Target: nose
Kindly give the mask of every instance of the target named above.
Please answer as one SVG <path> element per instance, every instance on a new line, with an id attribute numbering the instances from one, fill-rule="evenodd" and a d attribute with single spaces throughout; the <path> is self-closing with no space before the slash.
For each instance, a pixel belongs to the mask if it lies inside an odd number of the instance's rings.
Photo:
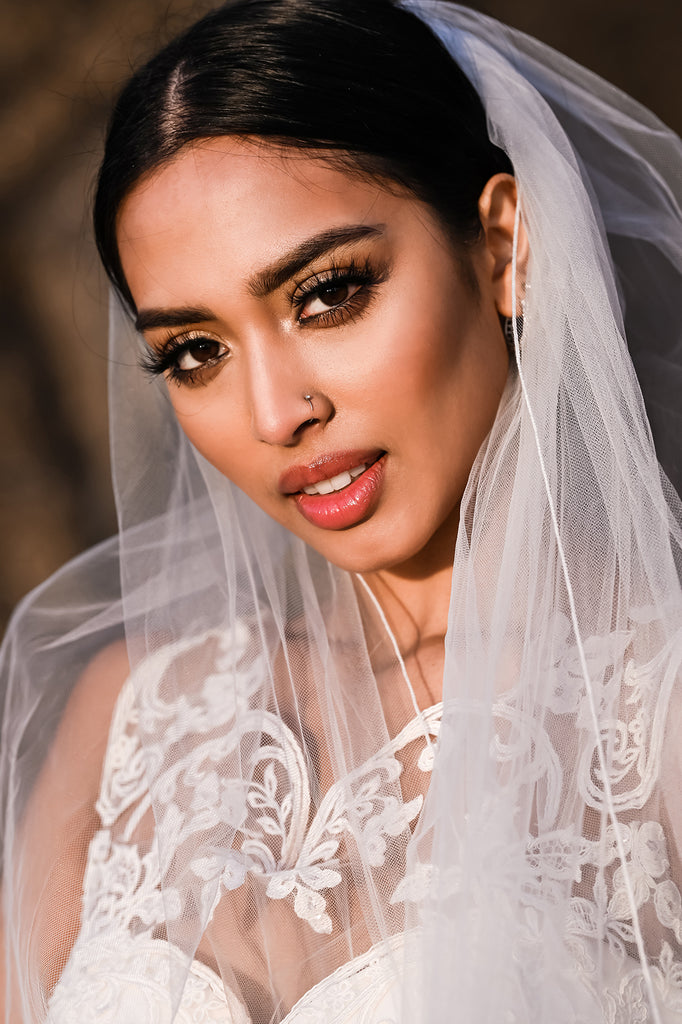
<path id="1" fill-rule="evenodd" d="M 327 421 L 333 413 L 331 401 L 315 383 L 314 376 L 308 369 L 297 362 L 291 352 L 274 352 L 271 347 L 268 352 L 261 352 L 260 357 L 251 359 L 250 378 L 252 429 L 256 439 L 271 445 L 290 446 L 297 444 L 306 430 Z"/>

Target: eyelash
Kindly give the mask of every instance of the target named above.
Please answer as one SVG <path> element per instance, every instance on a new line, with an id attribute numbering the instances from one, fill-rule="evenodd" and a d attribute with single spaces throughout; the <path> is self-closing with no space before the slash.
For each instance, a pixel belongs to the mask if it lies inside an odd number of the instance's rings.
<path id="1" fill-rule="evenodd" d="M 208 360 L 199 367 L 186 370 L 181 369 L 178 364 L 183 353 L 202 342 L 210 342 L 223 347 L 224 343 L 202 331 L 195 331 L 176 336 L 171 336 L 165 340 L 159 350 L 149 350 L 141 357 L 140 364 L 143 371 L 153 377 L 167 374 L 167 379 L 178 384 L 196 385 L 202 383 L 202 376 L 205 370 L 214 366 L 226 353 L 221 354 Z"/>
<path id="2" fill-rule="evenodd" d="M 385 280 L 386 272 L 379 272 L 367 258 L 361 264 L 352 259 L 343 268 L 333 262 L 329 269 L 308 279 L 293 292 L 290 300 L 295 309 L 302 310 L 306 303 L 319 292 L 326 289 L 357 285 L 358 289 L 349 298 L 326 310 L 303 318 L 298 317 L 301 327 L 318 326 L 332 326 L 351 321 L 366 311 L 373 296 L 373 288 Z"/>
<path id="3" fill-rule="evenodd" d="M 386 271 L 377 271 L 368 258 L 361 264 L 352 259 L 342 267 L 332 262 L 329 269 L 313 276 L 297 287 L 290 296 L 289 301 L 299 313 L 298 321 L 301 327 L 329 327 L 347 323 L 363 315 L 369 308 L 375 287 L 386 279 Z M 184 370 L 177 365 L 183 353 L 202 341 L 212 342 L 221 346 L 225 344 L 199 330 L 181 335 L 168 337 L 159 350 L 149 351 L 141 358 L 142 369 L 153 377 L 166 374 L 169 381 L 190 386 L 203 383 L 205 371 L 214 367 L 227 353 L 223 352 L 196 368 Z M 345 300 L 327 310 L 301 318 L 300 313 L 310 299 L 322 290 L 357 285 L 357 290 Z"/>

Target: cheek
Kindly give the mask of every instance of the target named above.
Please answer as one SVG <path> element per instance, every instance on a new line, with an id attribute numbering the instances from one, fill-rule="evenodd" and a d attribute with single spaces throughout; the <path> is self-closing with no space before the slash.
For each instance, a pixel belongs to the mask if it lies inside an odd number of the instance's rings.
<path id="1" fill-rule="evenodd" d="M 384 387 L 397 411 L 410 408 L 421 422 L 423 414 L 427 422 L 432 413 L 441 416 L 449 409 L 461 409 L 463 404 L 477 406 L 475 395 L 485 391 L 490 385 L 486 351 L 491 348 L 478 306 L 451 274 L 436 282 L 426 282 L 414 292 L 420 297 L 418 302 L 401 301 L 380 326 L 382 342 L 380 349 L 384 372 Z"/>
<path id="2" fill-rule="evenodd" d="M 382 304 L 376 315 L 360 326 L 353 354 L 354 369 L 362 376 L 363 392 L 375 392 L 377 397 L 387 399 L 394 412 L 396 423 L 405 419 L 401 411 L 404 406 L 412 407 L 428 400 L 429 394 L 457 359 L 457 332 L 454 332 L 448 303 L 436 301 L 428 291 L 416 286 L 393 295 Z"/>
<path id="3" fill-rule="evenodd" d="M 403 323 L 401 352 L 389 391 L 391 405 L 401 411 L 401 419 L 410 428 L 405 442 L 410 446 L 412 459 L 423 481 L 438 481 L 433 499 L 446 503 L 461 496 L 475 458 L 494 421 L 508 375 L 508 355 L 495 313 L 488 315 L 468 297 L 464 300 L 438 303 L 433 316 L 414 317 Z"/>
<path id="4" fill-rule="evenodd" d="M 222 473 L 240 486 L 249 466 L 253 464 L 253 452 L 248 459 L 246 439 L 243 432 L 248 428 L 248 420 L 244 419 L 227 399 L 221 399 L 218 394 L 209 394 L 208 388 L 204 394 L 181 394 L 172 397 L 175 414 L 181 428 L 194 447 L 213 465 Z"/>

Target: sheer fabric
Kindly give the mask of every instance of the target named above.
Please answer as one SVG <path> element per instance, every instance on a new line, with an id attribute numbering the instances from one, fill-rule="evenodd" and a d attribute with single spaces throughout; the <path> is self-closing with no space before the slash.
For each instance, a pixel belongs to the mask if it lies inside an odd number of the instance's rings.
<path id="1" fill-rule="evenodd" d="M 403 664 L 380 611 L 360 581 L 337 569 L 273 523 L 193 450 L 176 425 L 164 386 L 149 384 L 139 369 L 140 340 L 117 303 L 112 303 L 110 413 L 120 535 L 67 567 L 24 602 L 10 628 L 3 655 L 4 918 L 8 1021 L 260 1022 L 503 1021 L 682 1021 L 680 721 L 682 513 L 676 492 L 659 468 L 650 420 L 662 462 L 679 486 L 680 388 L 680 141 L 636 103 L 545 47 L 472 11 L 436 2 L 415 6 L 470 77 L 486 106 L 491 137 L 513 160 L 530 251 L 529 269 L 517 292 L 524 298 L 523 334 L 496 421 L 473 467 L 462 505 L 452 584 L 442 703 L 415 715 Z M 640 375 L 649 421 L 629 351 Z"/>

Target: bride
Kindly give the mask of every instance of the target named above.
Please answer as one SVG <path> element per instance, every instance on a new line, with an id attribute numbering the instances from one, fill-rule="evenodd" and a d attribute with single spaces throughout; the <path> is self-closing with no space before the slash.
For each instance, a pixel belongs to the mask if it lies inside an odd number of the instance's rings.
<path id="1" fill-rule="evenodd" d="M 679 487 L 679 330 L 675 316 L 680 275 L 679 140 L 637 104 L 542 45 L 467 9 L 443 2 L 397 5 L 387 0 L 238 0 L 207 16 L 135 74 L 114 110 L 95 197 L 95 237 L 112 286 L 110 416 L 120 535 L 63 569 L 20 607 L 5 642 L 2 751 L 5 1020 L 371 1024 L 405 1021 L 609 1022 L 682 1020 L 680 725 L 682 510 L 656 455 Z"/>

